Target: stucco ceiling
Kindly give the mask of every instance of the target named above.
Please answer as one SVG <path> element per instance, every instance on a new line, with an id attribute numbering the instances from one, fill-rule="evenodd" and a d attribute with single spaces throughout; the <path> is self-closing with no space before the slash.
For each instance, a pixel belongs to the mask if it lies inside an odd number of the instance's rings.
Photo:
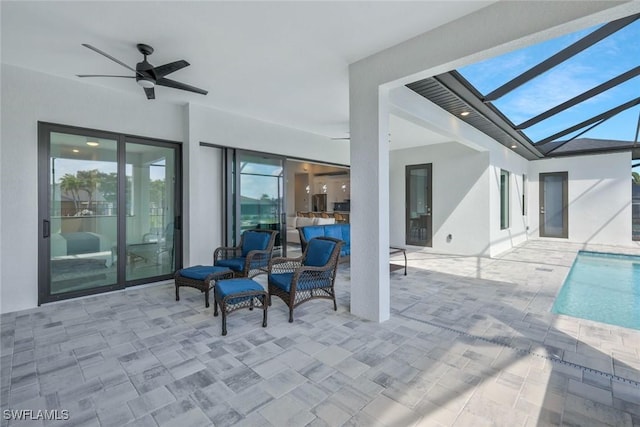
<path id="1" fill-rule="evenodd" d="M 156 51 L 147 59 L 155 66 L 181 59 L 187 60 L 191 66 L 171 74 L 170 78 L 208 90 L 209 94 L 205 96 L 163 87 L 157 88 L 154 102 L 195 103 L 331 137 L 347 136 L 349 131 L 348 68 L 349 64 L 488 5 L 492 1 L 388 2 L 369 1 L 341 2 L 218 2 L 208 1 L 186 2 L 151 2 L 1 1 L 2 62 L 119 91 L 136 92 L 143 99 L 144 93 L 134 80 L 101 78 L 79 79 L 76 74 L 127 74 L 129 70 L 80 45 L 87 42 L 133 67 L 142 59 L 135 46 L 139 43 L 150 44 Z M 406 137 L 425 139 L 424 134 Z M 397 130 L 407 135 L 409 129 Z"/>

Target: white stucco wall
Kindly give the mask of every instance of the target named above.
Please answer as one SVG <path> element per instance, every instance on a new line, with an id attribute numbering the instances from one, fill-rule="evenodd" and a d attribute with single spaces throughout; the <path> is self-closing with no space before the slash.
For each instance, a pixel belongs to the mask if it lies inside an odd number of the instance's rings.
<path id="1" fill-rule="evenodd" d="M 496 2 L 481 10 L 358 61 L 349 66 L 350 96 L 351 155 L 354 160 L 351 171 L 354 195 L 351 216 L 354 221 L 352 228 L 351 284 L 352 294 L 351 310 L 354 314 L 376 321 L 383 321 L 389 318 L 389 272 L 382 268 L 388 263 L 389 223 L 388 212 L 380 208 L 389 205 L 389 177 L 387 147 L 389 123 L 386 116 L 390 109 L 389 91 L 402 85 L 444 72 L 564 33 L 615 17 L 625 16 L 625 6 L 606 2 L 547 2 L 543 8 L 536 2 Z M 366 219 L 368 228 L 358 224 Z M 495 238 L 503 238 L 499 233 Z"/>
<path id="2" fill-rule="evenodd" d="M 329 138 L 274 124 L 250 119 L 219 110 L 191 104 L 188 108 L 188 135 L 187 140 L 188 152 L 185 156 L 185 194 L 189 195 L 185 205 L 185 230 L 184 265 L 210 263 L 213 249 L 223 242 L 222 219 L 220 209 L 222 205 L 222 183 L 220 149 L 202 146 L 201 142 L 223 146 L 330 162 L 349 164 L 349 147 L 344 141 L 334 141 Z M 199 206 L 201 200 L 206 200 L 212 205 L 206 211 Z"/>
<path id="3" fill-rule="evenodd" d="M 580 243 L 595 243 L 625 246 L 637 246 L 632 240 L 631 211 L 631 152 L 616 153 L 585 156 L 563 157 L 529 162 L 528 185 L 529 234 L 531 238 L 539 238 L 539 174 L 551 172 L 568 172 L 568 232 L 568 241 Z"/>
<path id="4" fill-rule="evenodd" d="M 489 174 L 490 188 L 490 256 L 495 256 L 527 240 L 526 228 L 527 224 L 527 217 L 522 216 L 522 201 L 523 181 L 522 176 L 527 174 L 529 162 L 511 149 L 494 141 L 491 147 L 491 165 Z M 500 176 L 501 170 L 509 171 L 509 227 L 501 230 L 500 217 Z"/>
<path id="5" fill-rule="evenodd" d="M 0 278 L 0 311 L 6 312 L 35 307 L 37 303 L 37 261 L 39 234 L 37 175 L 37 122 L 41 121 L 127 133 L 136 135 L 180 141 L 184 130 L 180 106 L 149 102 L 138 93 L 113 92 L 93 85 L 81 84 L 70 79 L 63 79 L 3 64 L 2 69 L 2 155 L 0 172 L 1 206 L 3 222 L 0 226 L 0 241 L 3 267 Z"/>
<path id="6" fill-rule="evenodd" d="M 432 219 L 433 225 L 432 248 L 422 248 L 427 251 L 468 255 L 489 255 L 489 202 L 489 153 L 477 151 L 455 142 L 390 151 L 390 232 L 390 244 L 398 246 L 406 246 L 406 224 L 405 205 L 406 191 L 405 166 L 428 163 L 432 163 Z M 448 242 L 446 236 L 452 234 L 452 239 Z"/>
<path id="7" fill-rule="evenodd" d="M 70 79 L 60 78 L 4 64 L 2 68 L 2 116 L 0 172 L 0 209 L 2 220 L 0 227 L 0 264 L 5 267 L 0 272 L 0 311 L 4 313 L 37 306 L 37 261 L 39 234 L 37 175 L 37 122 L 42 121 L 183 142 L 184 205 L 183 209 L 184 265 L 210 262 L 213 247 L 221 242 L 220 222 L 220 163 L 218 150 L 199 146 L 200 141 L 338 163 L 349 163 L 348 144 L 296 130 L 194 105 L 178 105 L 166 103 L 159 99 L 149 102 L 139 91 L 118 92 Z"/>
<path id="8" fill-rule="evenodd" d="M 527 173 L 528 161 L 516 151 L 504 146 L 460 119 L 451 115 L 441 108 L 405 87 L 400 87 L 391 91 L 390 98 L 393 112 L 421 126 L 451 138 L 454 143 L 429 146 L 419 150 L 397 150 L 407 152 L 406 160 L 418 164 L 416 160 L 437 156 L 446 170 L 440 173 L 442 180 L 450 185 L 454 191 L 450 192 L 448 188 L 436 197 L 436 188 L 439 184 L 435 177 L 436 169 L 434 164 L 434 192 L 433 196 L 434 212 L 434 235 L 433 250 L 451 253 L 494 256 L 525 241 L 527 220 L 522 215 L 522 175 Z M 510 227 L 504 230 L 500 229 L 500 169 L 510 172 Z M 467 222 L 472 226 L 472 235 L 480 239 L 469 246 L 460 244 L 461 240 L 456 238 L 455 230 L 469 232 Z M 475 180 L 480 179 L 469 194 L 474 202 L 469 205 L 461 199 L 464 186 L 455 183 Z M 448 211 L 438 210 L 438 206 L 454 206 L 451 218 L 439 217 Z M 397 227 L 390 231 L 393 241 L 399 241 Z M 454 237 L 450 243 L 441 244 L 449 233 Z M 394 197 L 398 197 L 396 187 L 392 185 Z M 392 229 L 396 222 L 392 212 Z M 390 204 L 393 211 L 395 203 L 391 199 Z M 464 212 L 468 205 L 471 212 Z M 392 175 L 390 182 L 396 182 Z M 481 231 L 474 228 L 481 227 Z M 395 156 L 395 151 L 390 154 Z"/>

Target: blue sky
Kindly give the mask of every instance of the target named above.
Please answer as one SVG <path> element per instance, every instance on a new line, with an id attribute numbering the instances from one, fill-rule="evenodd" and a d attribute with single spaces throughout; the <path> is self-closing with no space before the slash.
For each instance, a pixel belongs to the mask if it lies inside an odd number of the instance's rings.
<path id="1" fill-rule="evenodd" d="M 495 101 L 494 105 L 499 109 L 516 125 L 543 112 L 620 74 L 640 65 L 640 21 L 636 21 L 566 61 Z M 493 58 L 457 70 L 484 95 L 488 93 L 595 30 L 596 26 Z M 640 77 L 636 77 L 620 85 L 525 130 L 525 134 L 535 142 L 640 96 Z M 583 135 L 583 137 L 626 140 L 634 140 L 640 107 L 636 106 L 622 113 Z"/>

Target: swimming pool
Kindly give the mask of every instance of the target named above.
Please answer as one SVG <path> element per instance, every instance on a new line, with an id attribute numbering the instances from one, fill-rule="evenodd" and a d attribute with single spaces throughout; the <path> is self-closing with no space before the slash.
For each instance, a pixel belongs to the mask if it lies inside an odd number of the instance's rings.
<path id="1" fill-rule="evenodd" d="M 552 312 L 640 330 L 640 256 L 635 256 L 583 251 L 579 251 L 575 261 L 553 305 Z"/>

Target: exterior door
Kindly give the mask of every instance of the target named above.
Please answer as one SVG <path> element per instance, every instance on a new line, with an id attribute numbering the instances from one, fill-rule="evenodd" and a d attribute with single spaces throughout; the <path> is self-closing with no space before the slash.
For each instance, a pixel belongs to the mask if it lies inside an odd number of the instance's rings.
<path id="1" fill-rule="evenodd" d="M 42 136 L 46 139 L 45 154 L 41 152 L 41 190 L 44 181 L 46 191 L 40 191 L 41 203 L 40 210 L 42 219 L 40 272 L 40 302 L 62 299 L 67 295 L 80 295 L 102 290 L 106 291 L 119 288 L 117 279 L 118 257 L 117 215 L 119 208 L 117 188 L 117 174 L 118 136 L 114 135 L 89 132 L 74 132 L 50 127 Z M 42 203 L 43 195 L 47 199 Z"/>
<path id="2" fill-rule="evenodd" d="M 176 186 L 177 176 L 176 151 L 174 146 L 163 144 L 151 144 L 127 137 L 125 148 L 125 169 L 126 183 L 125 188 L 126 210 L 125 214 L 126 246 L 126 263 L 125 276 L 127 282 L 137 282 L 153 277 L 171 274 L 176 270 L 179 239 L 175 238 L 180 229 L 180 217 L 176 211 Z"/>
<path id="3" fill-rule="evenodd" d="M 130 138 L 120 134 L 39 122 L 39 213 L 41 225 L 38 256 L 39 304 L 68 298 L 121 289 L 127 286 L 170 278 L 181 261 L 176 223 L 179 207 L 179 144 Z"/>
<path id="4" fill-rule="evenodd" d="M 541 173 L 539 177 L 540 181 L 540 192 L 539 196 L 540 204 L 540 237 L 545 237 L 568 238 L 568 172 L 557 172 L 555 173 Z"/>
<path id="5" fill-rule="evenodd" d="M 410 165 L 406 166 L 406 245 L 412 245 L 430 247 L 432 246 L 432 164 L 424 164 L 420 165 Z"/>
<path id="6" fill-rule="evenodd" d="M 235 195 L 236 217 L 235 225 L 236 230 L 234 234 L 238 236 L 247 229 L 266 229 L 278 231 L 274 248 L 274 255 L 286 255 L 286 226 L 284 180 L 284 158 L 274 157 L 256 153 L 240 151 L 236 151 L 236 167 L 237 175 Z"/>

